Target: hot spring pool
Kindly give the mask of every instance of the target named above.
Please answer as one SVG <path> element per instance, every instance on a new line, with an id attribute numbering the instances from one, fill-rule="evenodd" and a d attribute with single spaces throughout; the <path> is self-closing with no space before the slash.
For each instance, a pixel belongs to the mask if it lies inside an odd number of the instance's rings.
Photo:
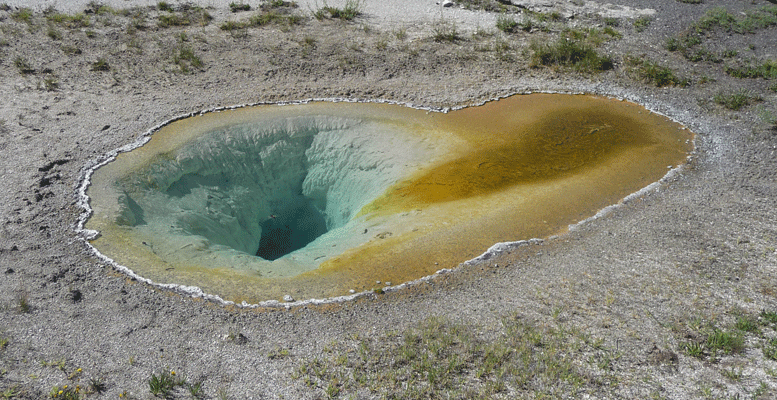
<path id="1" fill-rule="evenodd" d="M 376 281 L 398 284 L 423 277 L 480 255 L 494 243 L 550 236 L 657 180 L 686 160 L 693 135 L 676 123 L 629 102 L 584 95 L 536 94 L 516 96 L 444 114 L 389 104 L 320 102 L 291 105 L 263 105 L 203 114 L 165 124 L 142 146 L 124 153 L 93 172 L 87 192 L 92 212 L 84 228 L 100 233 L 90 243 L 106 257 L 156 283 L 200 287 L 204 292 L 232 301 L 254 303 L 290 295 L 296 299 L 333 297 L 383 286 Z"/>

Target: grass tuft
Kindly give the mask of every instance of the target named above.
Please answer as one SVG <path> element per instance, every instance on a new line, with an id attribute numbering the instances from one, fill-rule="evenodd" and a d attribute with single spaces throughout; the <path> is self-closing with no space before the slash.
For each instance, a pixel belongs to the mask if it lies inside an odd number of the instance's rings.
<path id="1" fill-rule="evenodd" d="M 98 60 L 93 63 L 92 64 L 92 71 L 108 71 L 110 70 L 110 66 L 105 58 L 99 58 Z"/>
<path id="2" fill-rule="evenodd" d="M 614 68 L 614 63 L 610 57 L 599 55 L 593 47 L 589 44 L 567 38 L 561 38 L 554 43 L 544 43 L 539 41 L 535 41 L 529 46 L 534 52 L 532 59 L 532 65 L 557 66 L 571 67 L 582 72 L 596 72 L 608 70 Z"/>
<path id="3" fill-rule="evenodd" d="M 742 89 L 733 93 L 727 94 L 723 91 L 718 92 L 713 98 L 714 102 L 731 110 L 737 111 L 753 103 L 761 100 L 759 97 L 752 95 L 748 90 Z"/>
<path id="4" fill-rule="evenodd" d="M 662 66 L 649 60 L 643 60 L 636 57 L 628 56 L 625 61 L 632 67 L 631 71 L 641 80 L 645 82 L 650 83 L 658 87 L 673 86 L 680 86 L 684 87 L 689 85 L 689 80 L 676 76 L 670 68 Z"/>

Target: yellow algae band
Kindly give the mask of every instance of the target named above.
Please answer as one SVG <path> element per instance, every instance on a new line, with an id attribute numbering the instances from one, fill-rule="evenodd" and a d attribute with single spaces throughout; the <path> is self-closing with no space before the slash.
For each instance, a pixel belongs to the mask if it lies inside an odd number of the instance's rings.
<path id="1" fill-rule="evenodd" d="M 549 236 L 663 177 L 669 168 L 682 164 L 691 148 L 692 134 L 676 123 L 632 103 L 584 95 L 536 94 L 516 96 L 443 114 L 388 104 L 324 102 L 294 105 L 257 106 L 204 114 L 170 123 L 155 133 L 148 143 L 95 170 L 87 193 L 94 213 L 84 227 L 101 233 L 91 244 L 102 253 L 141 276 L 158 283 L 194 286 L 227 300 L 255 303 L 290 295 L 297 299 L 332 297 L 373 288 L 378 281 L 396 284 L 413 280 L 476 257 L 495 243 Z"/>

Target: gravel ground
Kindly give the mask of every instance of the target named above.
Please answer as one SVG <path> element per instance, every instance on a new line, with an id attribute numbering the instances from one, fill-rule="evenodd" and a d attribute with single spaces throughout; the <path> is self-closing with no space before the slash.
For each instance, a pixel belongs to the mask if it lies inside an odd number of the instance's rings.
<path id="1" fill-rule="evenodd" d="M 0 190 L 0 393 L 7 398 L 44 399 L 55 386 L 84 385 L 99 377 L 106 389 L 87 398 L 150 398 L 148 379 L 166 368 L 202 384 L 207 398 L 324 398 L 325 390 L 291 377 L 300 362 L 319 355 L 327 346 L 359 336 L 380 338 L 388 332 L 410 328 L 434 315 L 488 329 L 504 315 L 515 314 L 539 326 L 562 324 L 598 338 L 617 355 L 610 367 L 619 378 L 611 387 L 586 387 L 577 398 L 772 398 L 777 396 L 777 362 L 764 356 L 762 344 L 776 333 L 764 327 L 761 336 L 748 336 L 744 352 L 705 360 L 687 355 L 680 344 L 694 338 L 693 320 L 731 327 L 738 316 L 777 311 L 777 162 L 776 97 L 773 79 L 735 79 L 724 72 L 724 65 L 777 59 L 776 26 L 745 34 L 716 30 L 703 37 L 710 52 L 738 51 L 721 61 L 691 61 L 664 48 L 666 38 L 679 33 L 714 7 L 724 7 L 734 15 L 770 4 L 766 1 L 713 1 L 693 5 L 674 0 L 612 0 L 622 13 L 615 28 L 624 37 L 603 43 L 599 51 L 614 58 L 615 69 L 588 75 L 559 67 L 531 67 L 529 42 L 558 36 L 563 26 L 604 26 L 603 17 L 582 14 L 549 24 L 551 30 L 505 34 L 494 29 L 495 13 L 443 9 L 428 1 L 367 2 L 364 16 L 350 22 L 311 19 L 309 5 L 296 10 L 307 17 L 299 26 L 274 25 L 231 31 L 218 29 L 224 21 L 240 19 L 221 2 L 201 2 L 215 19 L 205 26 L 156 27 L 157 11 L 146 9 L 147 24 L 139 29 L 128 15 L 93 14 L 91 27 L 51 26 L 41 14 L 33 14 L 29 23 L 18 18 L 18 4 L 65 6 L 44 0 L 7 2 L 12 8 L 0 12 L 0 169 L 3 184 Z M 80 213 L 76 193 L 85 167 L 173 116 L 221 106 L 314 98 L 386 99 L 432 107 L 459 106 L 526 91 L 583 92 L 630 99 L 680 122 L 697 134 L 697 150 L 682 171 L 563 235 L 512 248 L 407 289 L 324 306 L 242 309 L 184 296 L 130 279 L 94 256 L 74 229 Z M 628 55 L 666 65 L 691 85 L 657 87 L 636 76 Z M 712 101 L 714 95 L 735 93 L 746 90 L 762 100 L 734 112 Z M 202 61 L 202 67 L 174 62 L 182 47 L 192 49 Z M 452 42 L 431 40 L 437 30 L 454 26 L 462 39 Z M 549 2 L 560 12 L 565 13 L 579 2 Z M 109 3 L 118 8 L 145 2 L 116 1 Z M 651 22 L 641 29 L 637 15 L 649 15 Z M 109 64 L 107 72 L 94 67 L 101 58 Z M 22 73 L 19 61 L 26 61 L 34 72 Z M 289 351 L 282 357 L 267 357 L 280 348 Z M 66 2 L 78 11 L 87 2 Z"/>

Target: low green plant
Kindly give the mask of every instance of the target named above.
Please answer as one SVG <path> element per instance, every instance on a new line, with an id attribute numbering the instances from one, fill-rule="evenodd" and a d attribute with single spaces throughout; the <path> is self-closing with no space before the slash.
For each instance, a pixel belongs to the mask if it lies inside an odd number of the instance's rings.
<path id="1" fill-rule="evenodd" d="M 173 55 L 173 63 L 177 65 L 182 73 L 191 73 L 192 68 L 197 69 L 203 69 L 204 64 L 200 58 L 196 55 L 191 47 L 180 45 L 175 51 Z"/>
<path id="2" fill-rule="evenodd" d="M 20 8 L 15 12 L 11 14 L 12 19 L 20 22 L 24 22 L 29 24 L 32 23 L 33 11 L 29 8 Z"/>
<path id="3" fill-rule="evenodd" d="M 350 21 L 361 15 L 363 6 L 361 0 L 347 0 L 343 8 L 339 8 L 330 6 L 324 1 L 324 6 L 314 12 L 314 17 L 320 20 L 327 18 L 339 19 L 345 21 Z"/>
<path id="4" fill-rule="evenodd" d="M 63 36 L 62 37 L 62 33 L 52 27 L 49 27 L 47 34 L 52 40 L 61 40 Z"/>
<path id="5" fill-rule="evenodd" d="M 741 89 L 737 91 L 729 94 L 723 91 L 718 92 L 713 98 L 714 102 L 727 108 L 728 109 L 736 111 L 748 105 L 761 100 L 760 98 L 752 94 L 748 91 L 744 89 Z"/>
<path id="6" fill-rule="evenodd" d="M 519 28 L 519 23 L 511 17 L 503 16 L 498 16 L 496 24 L 496 28 L 506 33 L 511 33 L 516 32 Z"/>
<path id="7" fill-rule="evenodd" d="M 158 26 L 164 28 L 172 26 L 187 26 L 191 24 L 191 21 L 183 15 L 174 13 L 168 14 L 162 14 L 158 16 Z"/>
<path id="8" fill-rule="evenodd" d="M 46 13 L 46 18 L 50 23 L 62 26 L 71 29 L 89 27 L 91 24 L 89 17 L 82 13 L 72 15 L 61 13 Z"/>
<path id="9" fill-rule="evenodd" d="M 165 370 L 158 374 L 152 374 L 148 382 L 150 392 L 153 395 L 160 398 L 170 398 L 173 390 L 177 387 L 182 387 L 186 385 L 186 380 L 177 378 L 175 371 Z"/>
<path id="10" fill-rule="evenodd" d="M 54 386 L 51 390 L 49 394 L 50 398 L 66 400 L 78 400 L 82 399 L 80 386 L 64 385 L 62 387 L 58 386 Z"/>
<path id="11" fill-rule="evenodd" d="M 231 12 L 236 13 L 242 11 L 250 11 L 251 7 L 249 4 L 232 2 L 229 5 Z"/>
<path id="12" fill-rule="evenodd" d="M 53 91 L 59 88 L 59 82 L 58 78 L 54 75 L 48 75 L 43 78 L 43 85 L 46 91 Z"/>
<path id="13" fill-rule="evenodd" d="M 637 32 L 642 32 L 647 29 L 647 27 L 651 24 L 653 20 L 652 17 L 647 16 L 643 16 L 634 20 L 633 24 L 634 28 Z"/>
<path id="14" fill-rule="evenodd" d="M 599 55 L 595 49 L 590 45 L 583 42 L 566 38 L 561 38 L 555 42 L 549 43 L 537 41 L 533 41 L 529 48 L 534 52 L 532 56 L 532 65 L 557 66 L 570 67 L 582 72 L 596 72 L 608 70 L 614 68 L 614 63 L 610 57 Z"/>
<path id="15" fill-rule="evenodd" d="M 759 313 L 759 318 L 762 322 L 762 324 L 777 324 L 777 312 L 762 310 L 760 314 Z"/>
<path id="16" fill-rule="evenodd" d="M 707 337 L 706 346 L 710 351 L 714 353 L 719 351 L 725 354 L 740 353 L 744 350 L 744 338 L 739 332 L 732 332 L 716 329 Z"/>
<path id="17" fill-rule="evenodd" d="M 755 333 L 759 331 L 759 325 L 757 319 L 746 316 L 741 316 L 736 319 L 735 328 L 744 332 Z"/>
<path id="18" fill-rule="evenodd" d="M 110 66 L 108 62 L 105 58 L 99 58 L 94 62 L 92 64 L 92 68 L 91 66 L 92 71 L 108 71 L 110 70 Z"/>
<path id="19" fill-rule="evenodd" d="M 269 359 L 279 359 L 286 358 L 290 356 L 290 353 L 288 349 L 279 347 L 277 347 L 269 353 L 268 356 Z"/>
<path id="20" fill-rule="evenodd" d="M 157 3 L 157 9 L 161 11 L 173 12 L 173 9 L 168 2 L 164 1 L 161 1 Z"/>
<path id="21" fill-rule="evenodd" d="M 192 398 L 196 399 L 200 399 L 204 398 L 205 395 L 202 381 L 198 381 L 198 382 L 187 384 L 186 386 Z"/>
<path id="22" fill-rule="evenodd" d="M 35 70 L 28 61 L 20 56 L 17 56 L 14 60 L 14 64 L 21 74 L 25 75 L 34 74 Z"/>
<path id="23" fill-rule="evenodd" d="M 771 338 L 763 345 L 762 351 L 765 357 L 769 359 L 777 361 L 777 338 Z"/>
<path id="24" fill-rule="evenodd" d="M 777 79 L 777 60 L 766 60 L 763 64 L 757 65 L 749 65 L 738 67 L 725 66 L 725 72 L 735 78 L 754 78 Z"/>
<path id="25" fill-rule="evenodd" d="M 90 381 L 89 386 L 89 390 L 93 393 L 99 394 L 103 392 L 107 389 L 107 387 L 103 379 L 101 378 L 91 378 Z"/>
<path id="26" fill-rule="evenodd" d="M 448 42 L 453 43 L 464 39 L 462 35 L 459 32 L 455 23 L 445 21 L 441 21 L 434 25 L 433 32 L 433 40 L 436 42 Z"/>
<path id="27" fill-rule="evenodd" d="M 0 350 L 3 350 L 8 346 L 9 342 L 9 338 L 7 337 L 0 337 Z"/>
<path id="28" fill-rule="evenodd" d="M 662 66 L 657 63 L 646 59 L 642 59 L 635 57 L 627 56 L 626 63 L 632 67 L 631 71 L 641 80 L 645 82 L 650 83 L 658 87 L 673 86 L 688 86 L 689 80 L 677 76 L 670 68 Z"/>
<path id="29" fill-rule="evenodd" d="M 604 18 L 604 23 L 606 26 L 613 27 L 617 27 L 620 25 L 620 21 L 616 18 L 612 17 L 608 17 Z"/>

